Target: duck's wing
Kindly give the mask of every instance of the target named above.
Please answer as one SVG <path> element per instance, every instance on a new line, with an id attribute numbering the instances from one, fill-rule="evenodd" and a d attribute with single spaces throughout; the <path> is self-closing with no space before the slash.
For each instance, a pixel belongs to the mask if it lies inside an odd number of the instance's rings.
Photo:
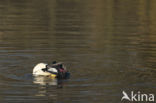
<path id="1" fill-rule="evenodd" d="M 48 68 L 47 72 L 54 73 L 52 74 L 57 74 L 58 72 L 56 68 Z"/>
<path id="2" fill-rule="evenodd" d="M 57 69 L 50 66 L 51 65 L 46 65 L 46 68 L 40 69 L 44 72 L 48 72 L 53 74 L 57 74 L 58 73 Z"/>

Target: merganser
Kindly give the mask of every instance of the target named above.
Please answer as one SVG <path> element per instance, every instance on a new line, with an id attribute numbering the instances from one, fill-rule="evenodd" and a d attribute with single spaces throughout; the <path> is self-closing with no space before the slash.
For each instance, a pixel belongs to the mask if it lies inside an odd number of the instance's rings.
<path id="1" fill-rule="evenodd" d="M 70 73 L 66 70 L 65 66 L 61 63 L 57 63 L 55 60 L 54 62 L 51 63 L 53 64 L 42 63 L 38 63 L 33 69 L 33 75 L 37 76 L 41 75 L 44 76 L 48 76 L 54 78 L 64 79 L 69 77 L 70 75 Z"/>

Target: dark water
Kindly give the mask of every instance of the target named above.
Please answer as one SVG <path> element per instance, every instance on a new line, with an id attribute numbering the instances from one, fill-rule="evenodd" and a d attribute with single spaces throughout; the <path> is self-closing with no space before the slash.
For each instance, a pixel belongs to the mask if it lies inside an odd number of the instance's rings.
<path id="1" fill-rule="evenodd" d="M 156 94 L 156 48 L 156 5 L 156 1 L 152 0 L 82 0 L 6 0 L 1 0 L 0 3 L 0 103 L 120 103 L 123 90 L 127 92 L 134 91 L 139 91 L 142 93 L 151 93 Z M 59 88 L 57 85 L 56 80 L 50 80 L 46 78 L 34 78 L 32 75 L 32 70 L 35 64 L 41 62 L 45 62 L 49 63 L 54 60 L 65 62 L 69 71 L 71 72 L 71 79 L 60 82 L 63 88 Z"/>

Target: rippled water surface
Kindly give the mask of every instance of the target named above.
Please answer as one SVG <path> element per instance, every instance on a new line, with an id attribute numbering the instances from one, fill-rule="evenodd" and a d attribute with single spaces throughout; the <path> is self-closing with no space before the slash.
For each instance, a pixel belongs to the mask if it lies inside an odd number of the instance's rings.
<path id="1" fill-rule="evenodd" d="M 1 0 L 0 3 L 0 103 L 119 103 L 121 100 L 123 90 L 129 93 L 131 91 L 156 94 L 156 39 L 156 1 L 152 0 L 75 0 Z M 43 77 L 32 77 L 32 70 L 35 65 L 40 62 L 44 62 L 51 63 L 53 60 L 65 62 L 66 66 L 71 73 L 71 78 L 67 80 L 59 81 Z"/>

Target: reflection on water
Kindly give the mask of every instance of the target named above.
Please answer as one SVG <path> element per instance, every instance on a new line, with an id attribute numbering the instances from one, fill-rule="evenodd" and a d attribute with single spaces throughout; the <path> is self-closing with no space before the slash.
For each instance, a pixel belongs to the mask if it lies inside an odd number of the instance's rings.
<path id="1" fill-rule="evenodd" d="M 54 86 L 52 87 L 56 86 L 58 88 L 54 88 L 52 89 L 63 88 L 63 82 L 65 81 L 56 79 L 53 78 L 53 79 L 49 77 L 41 76 L 35 76 L 33 82 L 34 83 L 40 85 L 38 91 L 39 92 L 34 95 L 37 96 L 47 96 L 48 92 L 47 90 L 48 86 L 52 86 L 50 87 Z M 53 96 L 55 95 L 54 93 Z"/>
<path id="2" fill-rule="evenodd" d="M 47 85 L 52 86 L 57 86 L 59 88 L 63 88 L 63 86 L 64 82 L 68 79 L 64 80 L 66 79 L 59 79 L 53 78 L 42 76 L 34 76 L 33 81 L 33 83 L 38 84 L 43 86 Z"/>
<path id="3" fill-rule="evenodd" d="M 48 77 L 42 76 L 36 76 L 35 75 L 34 80 L 33 82 L 37 84 L 44 85 L 57 85 L 57 81 L 58 83 L 57 79 L 53 79 Z"/>
<path id="4" fill-rule="evenodd" d="M 120 0 L 87 0 L 83 1 L 77 0 L 12 0 L 1 0 L 0 3 L 0 102 L 5 103 L 20 103 L 24 101 L 27 103 L 35 103 L 33 102 L 42 103 L 48 102 L 61 103 L 113 103 L 120 102 L 122 94 L 122 90 L 129 91 L 138 91 L 156 94 L 155 84 L 156 50 L 156 40 L 155 29 L 156 25 L 155 20 L 156 1 L 142 0 L 128 0 L 124 1 Z M 40 77 L 34 78 L 31 76 L 33 66 L 40 62 L 45 62 L 49 63 L 55 60 L 65 62 L 69 71 L 71 72 L 72 76 L 67 82 L 63 82 L 63 89 L 56 87 L 62 87 L 61 81 L 57 82 Z"/>

